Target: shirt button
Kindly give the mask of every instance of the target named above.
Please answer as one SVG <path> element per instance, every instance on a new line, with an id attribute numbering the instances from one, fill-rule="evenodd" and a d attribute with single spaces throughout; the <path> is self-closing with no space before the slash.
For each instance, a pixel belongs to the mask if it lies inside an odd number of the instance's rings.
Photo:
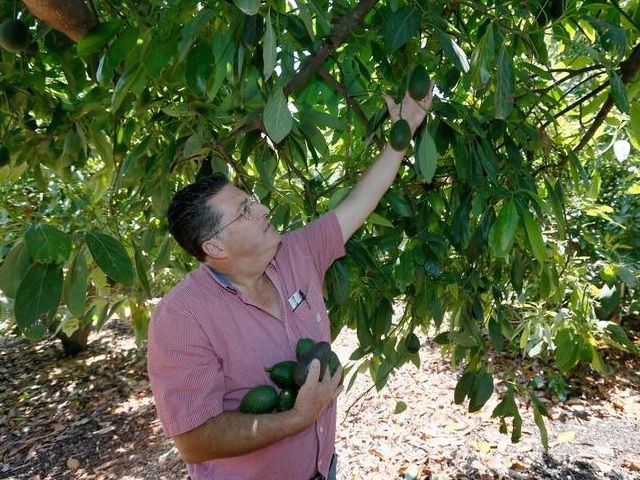
<path id="1" fill-rule="evenodd" d="M 319 427 L 319 432 L 321 433 L 325 432 L 324 431 L 323 427 Z"/>

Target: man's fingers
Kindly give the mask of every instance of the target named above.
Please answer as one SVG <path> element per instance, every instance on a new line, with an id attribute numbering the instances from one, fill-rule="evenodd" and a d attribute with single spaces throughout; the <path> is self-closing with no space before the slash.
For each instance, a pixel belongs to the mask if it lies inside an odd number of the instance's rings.
<path id="1" fill-rule="evenodd" d="M 310 362 L 306 380 L 305 383 L 311 381 L 317 382 L 319 381 L 320 371 L 320 363 L 318 359 L 315 358 Z"/>

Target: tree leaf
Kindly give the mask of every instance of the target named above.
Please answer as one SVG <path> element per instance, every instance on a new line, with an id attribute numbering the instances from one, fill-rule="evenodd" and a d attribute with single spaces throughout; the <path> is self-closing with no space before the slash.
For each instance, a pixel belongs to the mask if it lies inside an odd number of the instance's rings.
<path id="1" fill-rule="evenodd" d="M 509 47 L 503 46 L 499 54 L 497 62 L 497 70 L 496 91 L 494 95 L 495 118 L 502 119 L 506 119 L 513 108 L 514 97 L 513 92 L 515 80 L 513 65 L 513 55 Z"/>
<path id="2" fill-rule="evenodd" d="M 86 233 L 85 237 L 85 241 L 94 260 L 100 269 L 107 275 L 113 279 L 126 285 L 131 284 L 134 277 L 134 272 L 132 263 L 125 249 L 119 241 L 107 234 L 94 230 Z"/>
<path id="3" fill-rule="evenodd" d="M 66 233 L 61 231 L 54 227 L 44 224 L 36 224 L 30 226 L 25 233 L 25 241 L 31 256 L 35 261 L 42 263 L 51 263 L 62 264 L 68 259 L 72 249 L 72 244 L 71 237 Z"/>
<path id="4" fill-rule="evenodd" d="M 530 211 L 526 207 L 520 208 L 520 214 L 523 220 L 529 243 L 532 253 L 537 260 L 542 263 L 546 261 L 547 255 L 546 247 L 544 242 L 539 224 L 536 223 Z"/>
<path id="5" fill-rule="evenodd" d="M 407 410 L 407 406 L 406 402 L 402 401 L 397 401 L 394 411 L 394 414 L 399 414 Z"/>
<path id="6" fill-rule="evenodd" d="M 0 269 L 0 288 L 8 298 L 15 298 L 16 293 L 21 282 L 29 267 L 33 262 L 25 243 L 21 242 L 15 245 L 6 255 Z"/>
<path id="7" fill-rule="evenodd" d="M 142 91 L 146 82 L 146 72 L 141 63 L 137 62 L 130 66 L 118 80 L 112 94 L 111 106 L 114 111 L 118 110 L 126 96 L 130 93 L 137 95 Z"/>
<path id="8" fill-rule="evenodd" d="M 17 324 L 20 329 L 27 330 L 38 321 L 40 316 L 56 310 L 62 297 L 63 285 L 63 273 L 60 265 L 36 263 L 30 267 L 17 290 L 14 309 Z"/>
<path id="9" fill-rule="evenodd" d="M 80 318 L 83 316 L 86 303 L 88 280 L 88 272 L 87 263 L 83 248 L 78 249 L 69 269 L 66 274 L 64 282 L 63 299 L 69 310 L 75 317 Z"/>
<path id="10" fill-rule="evenodd" d="M 611 69 L 608 71 L 609 77 L 609 81 L 611 89 L 610 92 L 616 106 L 620 112 L 625 113 L 629 113 L 630 105 L 627 96 L 624 83 L 618 73 L 615 70 Z"/>
<path id="11" fill-rule="evenodd" d="M 209 81 L 215 69 L 212 49 L 208 43 L 197 43 L 189 52 L 186 58 L 185 79 L 187 85 L 193 93 L 199 96 L 203 96 L 207 93 Z"/>
<path id="12" fill-rule="evenodd" d="M 136 275 L 140 283 L 147 298 L 151 298 L 151 288 L 147 274 L 148 267 L 140 249 L 135 242 L 133 242 L 134 252 L 135 271 Z"/>
<path id="13" fill-rule="evenodd" d="M 263 119 L 266 131 L 273 142 L 279 143 L 288 135 L 292 128 L 293 124 L 292 116 L 289 110 L 286 98 L 281 88 L 276 88 L 272 93 L 268 100 L 264 110 Z"/>
<path id="14" fill-rule="evenodd" d="M 265 21 L 265 29 L 263 41 L 263 75 L 266 81 L 270 78 L 275 68 L 277 57 L 277 49 L 276 38 L 271 19 L 271 9 L 267 13 Z"/>
<path id="15" fill-rule="evenodd" d="M 517 209 L 515 202 L 512 197 L 504 201 L 504 204 L 489 232 L 489 245 L 495 255 L 499 258 L 505 257 L 510 250 L 513 244 L 519 221 Z"/>
<path id="16" fill-rule="evenodd" d="M 437 152 L 435 143 L 427 128 L 424 128 L 416 152 L 417 161 L 419 166 L 420 172 L 427 183 L 431 183 L 437 167 Z"/>
<path id="17" fill-rule="evenodd" d="M 470 412 L 475 412 L 481 409 L 493 394 L 494 385 L 492 376 L 485 368 L 481 368 L 478 372 L 476 372 L 474 381 L 468 395 L 470 400 L 468 410 Z"/>
<path id="18" fill-rule="evenodd" d="M 99 51 L 123 28 L 123 22 L 119 20 L 113 20 L 99 23 L 87 31 L 78 41 L 76 48 L 78 55 L 82 56 L 86 56 Z"/>
<path id="19" fill-rule="evenodd" d="M 384 38 L 384 47 L 387 53 L 392 53 L 404 45 L 417 33 L 421 23 L 421 9 L 409 6 L 405 6 L 397 9 L 391 14 L 385 23 L 383 32 Z"/>
<path id="20" fill-rule="evenodd" d="M 438 28 L 436 28 L 435 31 L 438 41 L 445 55 L 454 66 L 461 72 L 466 73 L 469 71 L 470 67 L 469 61 L 466 55 L 459 45 L 446 33 Z"/>
<path id="21" fill-rule="evenodd" d="M 260 0 L 234 0 L 234 4 L 246 15 L 254 15 L 258 13 L 260 4 Z"/>

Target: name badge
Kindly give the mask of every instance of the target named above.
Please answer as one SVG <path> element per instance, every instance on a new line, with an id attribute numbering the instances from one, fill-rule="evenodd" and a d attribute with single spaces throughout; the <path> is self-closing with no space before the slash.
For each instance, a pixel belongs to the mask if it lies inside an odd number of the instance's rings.
<path id="1" fill-rule="evenodd" d="M 302 304 L 302 302 L 306 300 L 306 295 L 303 291 L 299 289 L 293 294 L 289 297 L 288 302 L 293 312 L 294 311 Z"/>

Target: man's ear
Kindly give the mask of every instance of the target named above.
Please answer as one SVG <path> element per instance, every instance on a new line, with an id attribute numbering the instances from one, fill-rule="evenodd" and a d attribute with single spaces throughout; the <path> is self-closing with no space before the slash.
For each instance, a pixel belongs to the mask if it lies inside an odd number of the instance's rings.
<path id="1" fill-rule="evenodd" d="M 202 249 L 206 255 L 215 259 L 219 259 L 226 258 L 227 255 L 224 246 L 218 241 L 214 239 L 209 239 L 202 243 Z"/>

